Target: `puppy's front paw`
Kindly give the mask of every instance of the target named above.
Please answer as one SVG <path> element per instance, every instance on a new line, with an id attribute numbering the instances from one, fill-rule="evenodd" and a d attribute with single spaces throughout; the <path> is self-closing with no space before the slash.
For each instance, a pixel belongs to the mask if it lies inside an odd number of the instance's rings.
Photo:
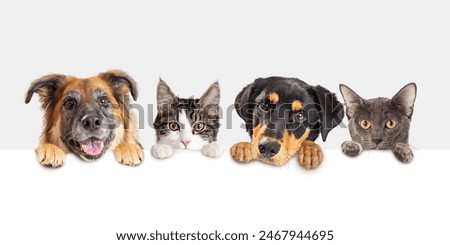
<path id="1" fill-rule="evenodd" d="M 143 158 L 143 152 L 141 147 L 139 144 L 131 143 L 122 143 L 117 146 L 114 150 L 115 156 L 117 161 L 122 164 L 130 166 L 134 166 L 138 165 L 142 162 Z"/>
<path id="2" fill-rule="evenodd" d="M 43 144 L 38 146 L 36 150 L 36 154 L 40 163 L 45 166 L 53 167 L 54 168 L 59 167 L 63 165 L 65 160 L 65 152 L 60 148 L 53 144 Z"/>
<path id="3" fill-rule="evenodd" d="M 174 152 L 173 148 L 171 146 L 164 144 L 155 144 L 151 149 L 151 155 L 156 158 L 160 159 L 164 159 L 168 158 L 172 156 Z"/>
<path id="4" fill-rule="evenodd" d="M 407 144 L 401 143 L 397 143 L 394 148 L 393 151 L 397 159 L 404 163 L 408 163 L 412 161 L 413 157 L 413 153 L 409 146 Z"/>
<path id="5" fill-rule="evenodd" d="M 203 146 L 201 150 L 202 154 L 208 157 L 215 158 L 220 156 L 223 154 L 223 150 L 217 142 L 213 142 Z"/>
<path id="6" fill-rule="evenodd" d="M 362 151 L 362 147 L 359 143 L 352 141 L 348 140 L 350 141 L 345 141 L 341 146 L 342 152 L 348 156 L 355 156 L 359 155 Z"/>
<path id="7" fill-rule="evenodd" d="M 307 140 L 301 146 L 299 150 L 298 160 L 299 164 L 303 166 L 306 169 L 314 169 L 318 167 L 323 158 L 323 153 L 321 147 L 315 143 L 311 141 Z"/>
<path id="8" fill-rule="evenodd" d="M 241 142 L 233 145 L 230 151 L 231 156 L 237 161 L 246 163 L 252 161 L 253 159 L 251 148 L 251 143 L 247 142 Z"/>

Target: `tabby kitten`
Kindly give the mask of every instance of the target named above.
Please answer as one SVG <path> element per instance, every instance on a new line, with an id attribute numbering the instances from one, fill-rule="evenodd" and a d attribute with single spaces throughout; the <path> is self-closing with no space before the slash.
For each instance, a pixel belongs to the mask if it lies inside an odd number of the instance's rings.
<path id="1" fill-rule="evenodd" d="M 175 95 L 164 81 L 160 80 L 157 87 L 157 107 L 158 113 L 154 123 L 154 127 L 156 131 L 157 144 L 151 148 L 151 153 L 153 157 L 161 159 L 172 157 L 175 149 L 200 149 L 203 154 L 209 157 L 218 157 L 223 154 L 223 149 L 216 143 L 219 126 L 219 112 L 220 90 L 218 82 L 213 83 L 199 99 L 189 98 L 180 98 Z"/>
<path id="2" fill-rule="evenodd" d="M 395 95 L 391 99 L 385 98 L 363 99 L 347 86 L 340 84 L 340 90 L 346 105 L 346 114 L 349 120 L 348 125 L 351 137 L 353 141 L 345 141 L 341 147 L 343 152 L 349 156 L 358 156 L 363 150 L 372 149 L 388 149 L 392 150 L 397 159 L 404 163 L 410 162 L 413 158 L 413 153 L 408 144 L 409 129 L 416 96 L 416 84 L 410 83 L 405 86 Z"/>

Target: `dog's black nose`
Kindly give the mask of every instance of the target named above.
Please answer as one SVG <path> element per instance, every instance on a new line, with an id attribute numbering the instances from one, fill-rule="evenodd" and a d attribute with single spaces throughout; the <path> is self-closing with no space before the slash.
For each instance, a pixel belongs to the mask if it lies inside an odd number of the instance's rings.
<path id="1" fill-rule="evenodd" d="M 83 128 L 89 131 L 92 131 L 100 128 L 101 124 L 101 121 L 99 117 L 95 116 L 87 116 L 89 117 L 85 117 L 82 121 L 82 124 Z"/>
<path id="2" fill-rule="evenodd" d="M 382 141 L 382 139 L 372 139 L 373 142 L 377 145 L 379 145 Z"/>
<path id="3" fill-rule="evenodd" d="M 278 143 L 274 142 L 267 142 L 260 144 L 258 147 L 260 154 L 266 157 L 272 157 L 276 155 L 279 151 L 280 150 L 280 146 Z"/>

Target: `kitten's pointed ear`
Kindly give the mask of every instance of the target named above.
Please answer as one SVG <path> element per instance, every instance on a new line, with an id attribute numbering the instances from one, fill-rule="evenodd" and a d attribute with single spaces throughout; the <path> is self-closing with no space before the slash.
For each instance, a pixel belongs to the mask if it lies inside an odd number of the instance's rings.
<path id="1" fill-rule="evenodd" d="M 42 77 L 33 81 L 30 86 L 25 96 L 25 103 L 29 103 L 34 93 L 36 93 L 40 96 L 40 100 L 43 108 L 47 108 L 48 105 L 53 103 L 55 96 L 56 91 L 65 83 L 66 76 L 58 74 L 50 74 Z"/>
<path id="2" fill-rule="evenodd" d="M 358 105 L 364 104 L 364 99 L 360 97 L 360 96 L 347 86 L 343 84 L 340 84 L 340 91 L 345 103 L 346 107 L 346 113 L 348 118 L 353 118 L 355 114 L 355 111 Z"/>
<path id="3" fill-rule="evenodd" d="M 210 85 L 206 91 L 201 97 L 199 100 L 199 102 L 202 106 L 203 107 L 210 105 L 219 105 L 220 101 L 220 87 L 218 81 L 215 81 L 214 83 Z"/>
<path id="4" fill-rule="evenodd" d="M 412 116 L 417 92 L 417 87 L 415 83 L 410 83 L 406 85 L 405 85 L 397 94 L 392 97 L 392 101 L 396 104 L 400 106 L 404 114 L 409 118 Z"/>
<path id="5" fill-rule="evenodd" d="M 175 103 L 176 103 L 177 99 L 176 95 L 173 93 L 167 83 L 160 79 L 160 80 L 157 86 L 157 103 L 158 107 L 160 107 L 164 105 L 171 105 Z"/>
<path id="6" fill-rule="evenodd" d="M 338 125 L 340 124 L 344 116 L 344 112 L 343 105 L 337 100 L 336 95 L 323 87 L 319 85 L 319 86 L 312 87 L 316 95 L 317 101 L 321 108 L 320 113 L 321 122 L 322 122 L 321 126 L 321 130 L 322 140 L 325 141 L 329 132 Z"/>

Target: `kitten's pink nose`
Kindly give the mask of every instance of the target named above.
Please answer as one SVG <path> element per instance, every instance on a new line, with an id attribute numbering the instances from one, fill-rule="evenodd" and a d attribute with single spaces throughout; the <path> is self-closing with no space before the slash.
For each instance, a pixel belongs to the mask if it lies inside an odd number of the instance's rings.
<path id="1" fill-rule="evenodd" d="M 181 140 L 181 142 L 184 146 L 186 149 L 188 145 L 191 141 L 189 140 Z"/>

